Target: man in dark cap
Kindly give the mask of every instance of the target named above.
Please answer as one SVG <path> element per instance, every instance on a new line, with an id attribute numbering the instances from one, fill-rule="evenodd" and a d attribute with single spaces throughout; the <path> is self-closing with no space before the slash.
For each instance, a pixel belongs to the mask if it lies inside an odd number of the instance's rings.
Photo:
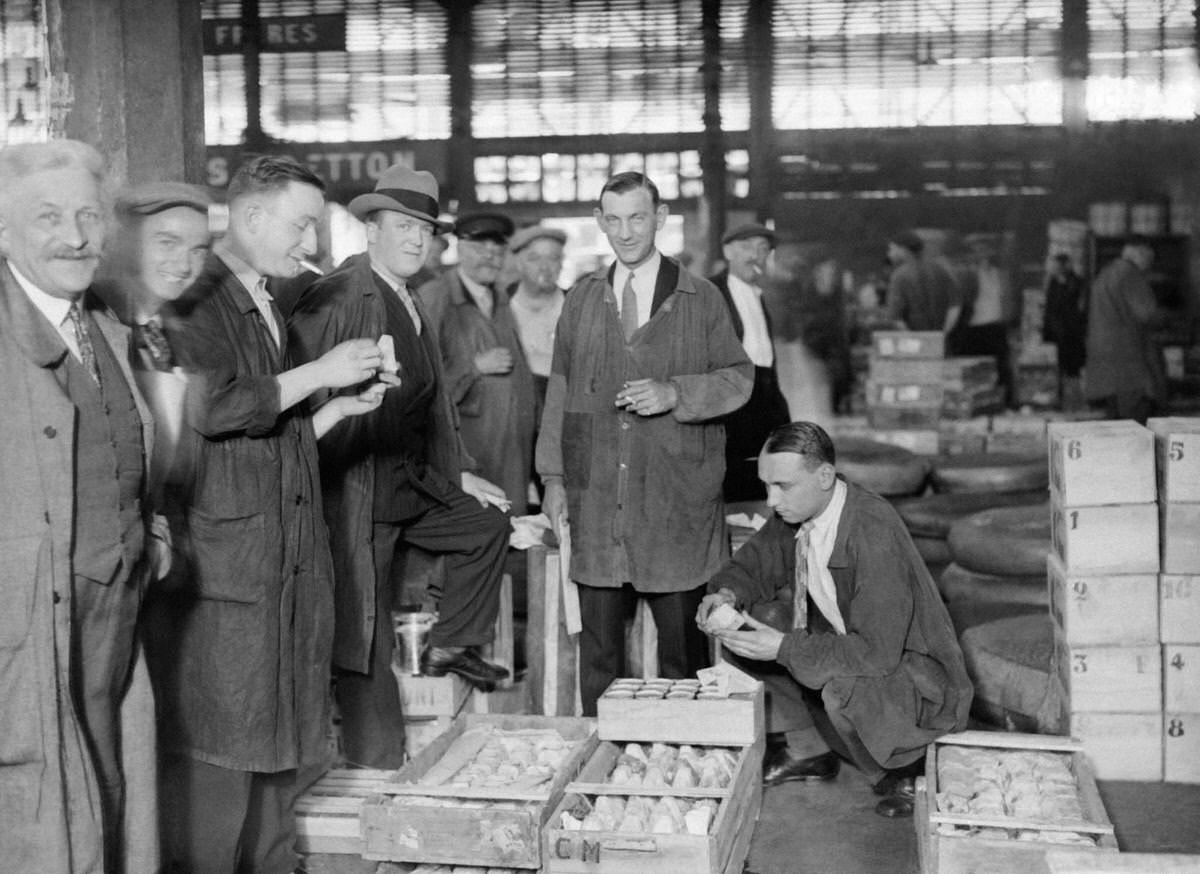
<path id="1" fill-rule="evenodd" d="M 789 409 L 778 384 L 769 317 L 762 303 L 762 289 L 759 283 L 776 240 L 773 230 L 759 224 L 747 223 L 729 230 L 722 238 L 723 256 L 728 268 L 709 278 L 724 295 L 737 336 L 755 368 L 754 386 L 748 403 L 726 417 L 726 471 L 723 489 L 725 501 L 761 500 L 766 494 L 757 474 L 757 454 L 768 434 L 776 427 L 790 421 Z"/>
<path id="2" fill-rule="evenodd" d="M 886 306 L 888 317 L 912 331 L 940 331 L 948 334 L 958 321 L 961 309 L 960 292 L 954 279 L 945 267 L 924 255 L 924 241 L 914 231 L 904 231 L 893 236 L 888 244 L 887 257 L 894 267 L 889 283 Z"/>
<path id="3" fill-rule="evenodd" d="M 464 442 L 469 453 L 478 461 L 480 474 L 502 487 L 516 515 L 525 514 L 530 480 L 536 403 L 532 376 L 522 350 L 507 291 L 496 286 L 514 227 L 505 215 L 481 213 L 459 217 L 452 230 L 458 239 L 459 267 L 424 286 L 417 292 L 426 308 L 442 354 L 448 391 L 458 409 Z"/>
<path id="4" fill-rule="evenodd" d="M 488 692 L 508 671 L 483 661 L 477 649 L 491 640 L 509 528 L 507 517 L 489 504 L 504 505 L 501 489 L 470 472 L 475 466 L 460 440 L 457 414 L 450 401 L 436 338 L 422 304 L 412 296 L 405 282 L 422 267 L 434 236 L 450 227 L 439 220 L 438 187 L 432 174 L 395 164 L 381 176 L 374 192 L 355 197 L 348 209 L 366 224 L 367 253 L 352 256 L 304 292 L 292 313 L 288 332 L 302 359 L 315 359 L 346 337 L 370 336 L 392 347 L 401 384 L 388 392 L 379 410 L 336 426 L 319 443 L 323 493 L 337 581 L 334 658 L 345 755 L 356 765 L 396 769 L 404 760 L 403 713 L 393 672 L 392 567 L 402 543 L 445 556 L 445 579 L 435 626 L 421 666 L 428 675 L 455 672 Z M 319 406 L 335 395 L 324 391 L 313 399 Z"/>

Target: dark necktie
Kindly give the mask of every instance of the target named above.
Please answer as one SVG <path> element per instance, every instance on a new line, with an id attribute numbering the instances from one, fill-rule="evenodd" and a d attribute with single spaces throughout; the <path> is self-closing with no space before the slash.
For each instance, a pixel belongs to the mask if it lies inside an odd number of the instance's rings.
<path id="1" fill-rule="evenodd" d="M 93 345 L 91 339 L 89 330 L 82 316 L 78 301 L 73 301 L 69 309 L 68 317 L 71 322 L 75 335 L 79 351 L 81 362 L 96 385 L 100 386 L 100 375 Z"/>
<path id="2" fill-rule="evenodd" d="M 633 275 L 632 270 L 628 275 L 622 291 L 621 306 L 621 324 L 626 341 L 630 340 L 638 327 L 637 299 L 633 284 Z"/>
<path id="3" fill-rule="evenodd" d="M 133 325 L 133 333 L 135 347 L 145 351 L 151 361 L 154 371 L 169 372 L 173 367 L 173 359 L 170 347 L 160 325 L 155 321 L 150 321 L 144 324 Z"/>

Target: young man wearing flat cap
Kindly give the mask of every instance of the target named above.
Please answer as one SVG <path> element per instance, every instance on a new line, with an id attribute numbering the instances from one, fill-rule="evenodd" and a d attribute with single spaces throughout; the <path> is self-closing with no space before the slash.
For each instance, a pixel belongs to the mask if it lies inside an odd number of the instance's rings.
<path id="1" fill-rule="evenodd" d="M 517 231 L 509 243 L 520 278 L 508 288 L 510 308 L 524 353 L 532 375 L 537 403 L 535 419 L 535 438 L 551 369 L 555 332 L 565 297 L 563 289 L 558 286 L 558 278 L 562 270 L 567 236 L 562 230 L 542 225 L 533 225 Z"/>
<path id="2" fill-rule="evenodd" d="M 758 224 L 743 224 L 728 231 L 722 238 L 723 256 L 728 268 L 709 278 L 723 294 L 738 338 L 754 366 L 754 383 L 749 402 L 725 418 L 726 440 L 726 472 L 723 491 L 726 501 L 760 500 L 765 497 L 765 490 L 757 475 L 757 455 L 768 434 L 775 428 L 790 421 L 787 403 L 779 387 L 769 317 L 762 302 L 761 279 L 765 272 L 767 260 L 776 240 L 773 230 Z"/>
<path id="3" fill-rule="evenodd" d="M 508 292 L 496 286 L 514 228 L 511 220 L 501 214 L 479 213 L 459 217 L 451 230 L 458 239 L 459 266 L 417 290 L 428 312 L 442 353 L 448 389 L 459 414 L 464 444 L 479 466 L 479 473 L 503 488 L 515 515 L 525 515 L 530 477 L 536 405 L 533 382 L 510 308 Z"/>
<path id="4" fill-rule="evenodd" d="M 888 318 L 903 324 L 908 331 L 941 331 L 947 334 L 956 326 L 961 310 L 961 293 L 955 280 L 944 266 L 926 257 L 922 238 L 913 231 L 901 231 L 888 241 L 887 256 L 894 268 L 889 281 L 886 305 Z"/>
<path id="5" fill-rule="evenodd" d="M 289 321 L 289 334 L 302 359 L 314 359 L 349 336 L 392 337 L 401 384 L 388 392 L 378 411 L 337 425 L 319 443 L 323 490 L 337 581 L 334 665 L 338 669 L 336 685 L 346 757 L 357 765 L 397 769 L 404 760 L 403 714 L 391 663 L 393 644 L 391 571 L 398 547 L 406 543 L 445 557 L 445 580 L 436 624 L 421 666 L 428 675 L 455 672 L 488 692 L 508 671 L 482 660 L 477 649 L 491 640 L 509 531 L 507 516 L 490 505 L 504 503 L 500 489 L 471 472 L 476 466 L 462 444 L 436 337 L 423 305 L 410 292 L 405 281 L 422 267 L 434 236 L 449 227 L 439 220 L 438 187 L 431 173 L 396 164 L 381 176 L 374 192 L 355 197 L 348 209 L 366 224 L 367 252 L 350 257 L 302 294 Z M 318 406 L 336 395 L 325 391 L 313 399 Z"/>

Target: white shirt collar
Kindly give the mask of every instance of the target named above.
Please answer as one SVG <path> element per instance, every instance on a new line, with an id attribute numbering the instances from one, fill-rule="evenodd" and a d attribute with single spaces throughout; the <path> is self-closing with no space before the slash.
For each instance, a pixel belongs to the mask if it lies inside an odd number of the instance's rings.
<path id="1" fill-rule="evenodd" d="M 827 564 L 832 551 L 838 528 L 838 524 L 846 501 L 847 489 L 845 482 L 839 479 L 835 481 L 832 498 L 825 508 L 811 520 L 812 524 L 810 543 L 817 547 L 821 552 L 822 564 Z"/>
<path id="2" fill-rule="evenodd" d="M 259 304 L 272 300 L 270 293 L 266 290 L 264 281 L 265 277 L 223 243 L 219 242 L 213 246 L 214 253 L 223 261 L 243 286 Z"/>
<path id="3" fill-rule="evenodd" d="M 407 293 L 407 285 L 392 278 L 372 262 L 372 271 L 381 279 L 394 291 Z"/>
<path id="4" fill-rule="evenodd" d="M 8 265 L 14 277 L 31 301 L 37 308 L 56 329 L 60 328 L 67 320 L 72 300 L 56 297 L 44 292 L 23 275 L 10 260 Z"/>
<path id="5" fill-rule="evenodd" d="M 648 288 L 652 294 L 661 264 L 662 257 L 660 252 L 656 248 L 649 259 L 631 270 L 628 266 L 618 261 L 616 264 L 613 279 L 613 288 L 617 290 L 622 289 L 629 273 L 634 273 L 634 290 L 640 295 Z"/>

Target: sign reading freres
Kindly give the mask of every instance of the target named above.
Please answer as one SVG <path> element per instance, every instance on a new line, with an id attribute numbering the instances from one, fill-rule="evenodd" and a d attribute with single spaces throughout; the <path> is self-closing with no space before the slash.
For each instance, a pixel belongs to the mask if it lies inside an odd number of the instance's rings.
<path id="1" fill-rule="evenodd" d="M 260 19 L 260 51 L 269 53 L 290 52 L 345 51 L 346 18 L 344 14 L 313 14 L 305 15 L 264 18 Z M 203 20 L 203 41 L 205 54 L 237 54 L 243 51 L 245 40 L 241 21 L 235 17 Z"/>

